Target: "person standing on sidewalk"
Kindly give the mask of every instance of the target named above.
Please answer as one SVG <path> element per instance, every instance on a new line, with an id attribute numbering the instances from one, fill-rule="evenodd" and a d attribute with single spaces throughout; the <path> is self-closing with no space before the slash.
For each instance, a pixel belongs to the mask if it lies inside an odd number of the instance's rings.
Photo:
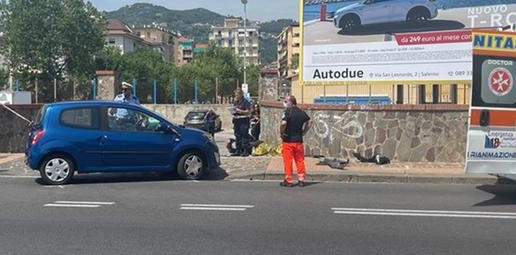
<path id="1" fill-rule="evenodd" d="M 294 186 L 292 177 L 293 173 L 292 159 L 295 162 L 297 171 L 298 183 L 299 186 L 305 186 L 305 171 L 304 152 L 303 137 L 310 128 L 311 122 L 309 117 L 306 112 L 297 107 L 297 99 L 292 95 L 286 97 L 283 103 L 286 111 L 283 113 L 280 130 L 282 141 L 282 154 L 284 166 L 285 179 L 279 184 L 284 187 L 292 187 Z"/>
<path id="2" fill-rule="evenodd" d="M 249 101 L 244 97 L 242 89 L 238 88 L 234 91 L 235 101 L 233 105 L 233 120 L 234 130 L 237 152 L 230 155 L 234 156 L 249 156 L 251 147 L 250 146 L 250 137 L 249 133 L 250 121 L 251 105 Z"/>

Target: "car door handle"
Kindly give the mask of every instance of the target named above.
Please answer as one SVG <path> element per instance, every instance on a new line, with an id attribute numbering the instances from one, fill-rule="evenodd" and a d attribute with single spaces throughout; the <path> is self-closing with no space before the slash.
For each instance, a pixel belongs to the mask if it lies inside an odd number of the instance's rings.
<path id="1" fill-rule="evenodd" d="M 107 142 L 107 138 L 109 138 L 105 135 L 101 136 L 97 139 L 99 144 L 103 145 L 104 144 Z"/>

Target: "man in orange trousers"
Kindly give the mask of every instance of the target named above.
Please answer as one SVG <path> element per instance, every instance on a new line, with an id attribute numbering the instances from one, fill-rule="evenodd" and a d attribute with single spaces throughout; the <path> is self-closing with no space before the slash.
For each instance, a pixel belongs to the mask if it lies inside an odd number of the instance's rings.
<path id="1" fill-rule="evenodd" d="M 306 172 L 304 160 L 304 154 L 303 135 L 310 129 L 310 119 L 306 112 L 297 107 L 297 99 L 292 95 L 286 97 L 283 103 L 286 109 L 282 117 L 281 125 L 280 129 L 282 141 L 282 152 L 284 167 L 285 179 L 279 184 L 284 187 L 293 187 L 294 185 L 292 176 L 293 174 L 292 163 L 293 159 L 296 165 L 298 181 L 299 186 L 305 186 L 305 176 Z"/>

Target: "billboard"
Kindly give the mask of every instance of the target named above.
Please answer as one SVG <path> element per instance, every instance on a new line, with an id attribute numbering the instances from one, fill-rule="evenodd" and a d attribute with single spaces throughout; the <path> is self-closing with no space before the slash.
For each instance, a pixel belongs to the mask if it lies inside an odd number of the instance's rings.
<path id="1" fill-rule="evenodd" d="M 306 85 L 333 84 L 337 85 L 358 84 L 429 83 L 470 83 L 472 78 L 472 45 L 471 28 L 489 28 L 493 29 L 516 23 L 516 0 L 505 1 L 487 0 L 365 0 L 358 1 L 342 0 L 301 0 L 301 33 L 302 39 L 300 83 Z"/>

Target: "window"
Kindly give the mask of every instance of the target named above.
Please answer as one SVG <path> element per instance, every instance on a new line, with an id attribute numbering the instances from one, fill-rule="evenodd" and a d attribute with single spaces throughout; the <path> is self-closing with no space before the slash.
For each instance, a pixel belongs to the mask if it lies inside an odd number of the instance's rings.
<path id="1" fill-rule="evenodd" d="M 150 132 L 155 131 L 159 128 L 159 120 L 148 115 L 144 113 L 121 107 L 119 108 L 111 108 L 107 110 L 108 118 L 108 129 L 115 131 L 146 131 Z"/>
<path id="2" fill-rule="evenodd" d="M 117 41 L 113 38 L 109 38 L 108 40 L 108 44 L 115 44 L 116 42 Z"/>
<path id="3" fill-rule="evenodd" d="M 98 123 L 97 118 L 95 118 L 94 110 L 90 108 L 78 108 L 76 109 L 72 109 L 66 110 L 61 113 L 60 120 L 63 125 L 68 126 L 82 128 L 88 128 L 92 129 L 94 128 L 98 128 Z"/>

